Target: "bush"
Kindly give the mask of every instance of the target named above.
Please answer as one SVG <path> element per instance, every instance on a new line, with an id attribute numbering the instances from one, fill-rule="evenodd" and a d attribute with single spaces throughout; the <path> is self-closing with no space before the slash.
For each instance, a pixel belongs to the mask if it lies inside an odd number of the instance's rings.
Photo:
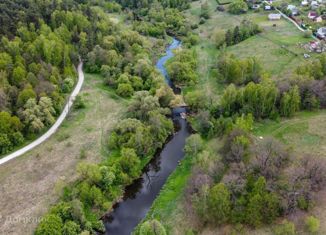
<path id="1" fill-rule="evenodd" d="M 62 220 L 58 215 L 52 214 L 48 214 L 43 218 L 41 222 L 37 228 L 35 232 L 35 235 L 62 235 L 63 228 L 63 224 Z"/>
<path id="2" fill-rule="evenodd" d="M 126 83 L 122 83 L 120 84 L 119 84 L 116 93 L 117 91 L 117 94 L 123 97 L 128 97 L 132 96 L 132 95 L 134 92 L 134 90 L 132 86 L 130 85 L 132 84 Z"/>
<path id="3" fill-rule="evenodd" d="M 295 225 L 291 222 L 285 221 L 280 225 L 279 225 L 275 228 L 274 233 L 276 235 L 295 235 Z"/>
<path id="4" fill-rule="evenodd" d="M 79 94 L 75 99 L 74 102 L 74 108 L 77 109 L 84 109 L 86 106 L 83 99 Z"/>
<path id="5" fill-rule="evenodd" d="M 165 235 L 167 234 L 165 229 L 162 224 L 158 221 L 154 219 L 154 220 L 144 222 L 141 226 L 139 235 Z"/>
<path id="6" fill-rule="evenodd" d="M 320 226 L 320 222 L 319 219 L 318 219 L 313 216 L 308 216 L 310 217 L 307 217 L 305 221 L 306 229 L 309 233 L 314 234 L 316 234 L 319 230 Z"/>
<path id="7" fill-rule="evenodd" d="M 210 217 L 209 215 L 210 220 L 216 224 L 221 224 L 226 222 L 228 221 L 231 210 L 231 208 L 230 193 L 226 187 L 223 183 L 219 183 L 212 188 L 210 189 L 208 197 L 208 210 Z"/>
<path id="8" fill-rule="evenodd" d="M 246 3 L 242 0 L 237 0 L 233 2 L 229 5 L 229 12 L 232 14 L 240 14 L 244 13 L 248 11 L 248 7 Z"/>

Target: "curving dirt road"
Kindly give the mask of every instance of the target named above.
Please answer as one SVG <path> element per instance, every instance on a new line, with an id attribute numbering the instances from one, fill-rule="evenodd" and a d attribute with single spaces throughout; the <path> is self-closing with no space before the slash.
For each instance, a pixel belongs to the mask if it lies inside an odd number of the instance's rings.
<path id="1" fill-rule="evenodd" d="M 78 80 L 77 84 L 68 99 L 68 101 L 59 117 L 50 129 L 44 134 L 36 140 L 24 147 L 0 159 L 0 165 L 1 165 L 11 160 L 20 156 L 34 148 L 42 143 L 55 133 L 67 116 L 72 105 L 76 97 L 80 91 L 84 81 L 84 74 L 82 69 L 83 67 L 83 63 L 81 62 L 78 66 L 77 71 L 78 69 Z"/>

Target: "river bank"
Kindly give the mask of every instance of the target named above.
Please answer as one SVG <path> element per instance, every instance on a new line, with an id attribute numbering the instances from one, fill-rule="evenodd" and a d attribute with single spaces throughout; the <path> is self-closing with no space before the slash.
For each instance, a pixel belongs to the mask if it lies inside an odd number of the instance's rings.
<path id="1" fill-rule="evenodd" d="M 104 222 L 105 222 L 106 234 L 129 235 L 137 225 L 146 215 L 155 199 L 168 178 L 178 165 L 180 160 L 184 157 L 183 149 L 185 144 L 185 140 L 190 134 L 187 121 L 180 116 L 180 114 L 186 112 L 185 108 L 179 108 L 172 109 L 172 118 L 176 125 L 180 126 L 180 128 L 166 144 L 162 150 L 148 165 L 145 169 L 143 175 L 131 185 L 126 188 L 123 201 L 115 205 L 113 212 L 106 216 Z M 180 42 L 174 38 L 173 41 L 167 49 L 165 55 L 159 59 L 156 65 L 157 68 L 165 78 L 165 80 L 170 87 L 174 87 L 172 82 L 169 78 L 165 67 L 165 63 L 174 56 L 173 50 L 180 46 Z"/>

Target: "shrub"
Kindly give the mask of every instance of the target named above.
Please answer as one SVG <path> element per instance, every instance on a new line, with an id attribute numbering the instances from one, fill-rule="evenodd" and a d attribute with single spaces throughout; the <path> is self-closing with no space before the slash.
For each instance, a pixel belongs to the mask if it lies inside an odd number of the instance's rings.
<path id="1" fill-rule="evenodd" d="M 210 220 L 216 224 L 221 224 L 226 222 L 228 221 L 231 210 L 230 193 L 226 187 L 223 183 L 219 183 L 212 188 L 210 189 L 208 197 L 208 208 L 209 216 Z"/>
<path id="2" fill-rule="evenodd" d="M 42 220 L 35 232 L 35 235 L 62 235 L 63 228 L 63 224 L 62 220 L 58 215 L 52 214 L 47 214 Z"/>
<path id="3" fill-rule="evenodd" d="M 165 229 L 162 224 L 158 221 L 154 219 L 154 220 L 144 222 L 141 226 L 140 229 L 140 235 L 165 235 L 167 234 Z"/>
<path id="4" fill-rule="evenodd" d="M 244 13 L 248 11 L 248 7 L 246 3 L 242 0 L 237 0 L 233 2 L 229 5 L 229 12 L 232 14 L 239 14 Z"/>
<path id="5" fill-rule="evenodd" d="M 318 219 L 313 216 L 308 216 L 310 217 L 307 217 L 305 221 L 306 229 L 309 233 L 314 234 L 316 234 L 319 230 L 320 226 L 320 222 L 319 219 Z"/>
<path id="6" fill-rule="evenodd" d="M 295 235 L 295 225 L 291 222 L 285 221 L 280 225 L 279 225 L 275 228 L 274 233 L 276 235 Z"/>
<path id="7" fill-rule="evenodd" d="M 74 102 L 74 108 L 77 109 L 84 109 L 86 106 L 84 101 L 82 97 L 78 95 L 75 99 Z"/>
<path id="8" fill-rule="evenodd" d="M 123 97 L 128 97 L 132 96 L 132 95 L 134 92 L 134 90 L 132 86 L 130 85 L 132 84 L 126 83 L 122 83 L 120 84 L 119 84 L 116 93 L 117 91 L 117 94 Z"/>

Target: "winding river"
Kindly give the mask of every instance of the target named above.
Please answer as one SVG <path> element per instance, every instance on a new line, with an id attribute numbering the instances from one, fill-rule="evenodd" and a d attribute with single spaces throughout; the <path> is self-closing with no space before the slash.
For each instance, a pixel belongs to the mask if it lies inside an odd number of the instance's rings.
<path id="1" fill-rule="evenodd" d="M 133 230 L 141 221 L 146 215 L 168 177 L 175 169 L 180 161 L 184 156 L 183 148 L 184 148 L 186 138 L 190 135 L 190 132 L 186 120 L 180 117 L 180 112 L 185 112 L 185 107 L 174 108 L 172 119 L 179 128 L 177 132 L 173 136 L 165 145 L 161 152 L 155 156 L 145 169 L 143 175 L 131 185 L 126 188 L 126 192 L 122 201 L 116 205 L 112 213 L 106 216 L 105 220 L 106 235 L 130 235 Z M 166 55 L 159 59 L 156 65 L 157 69 L 164 75 L 165 79 L 169 86 L 173 87 L 173 83 L 169 78 L 165 68 L 165 64 L 167 60 L 174 56 L 173 51 L 181 45 L 180 41 L 174 39 L 171 45 L 167 48 Z"/>

